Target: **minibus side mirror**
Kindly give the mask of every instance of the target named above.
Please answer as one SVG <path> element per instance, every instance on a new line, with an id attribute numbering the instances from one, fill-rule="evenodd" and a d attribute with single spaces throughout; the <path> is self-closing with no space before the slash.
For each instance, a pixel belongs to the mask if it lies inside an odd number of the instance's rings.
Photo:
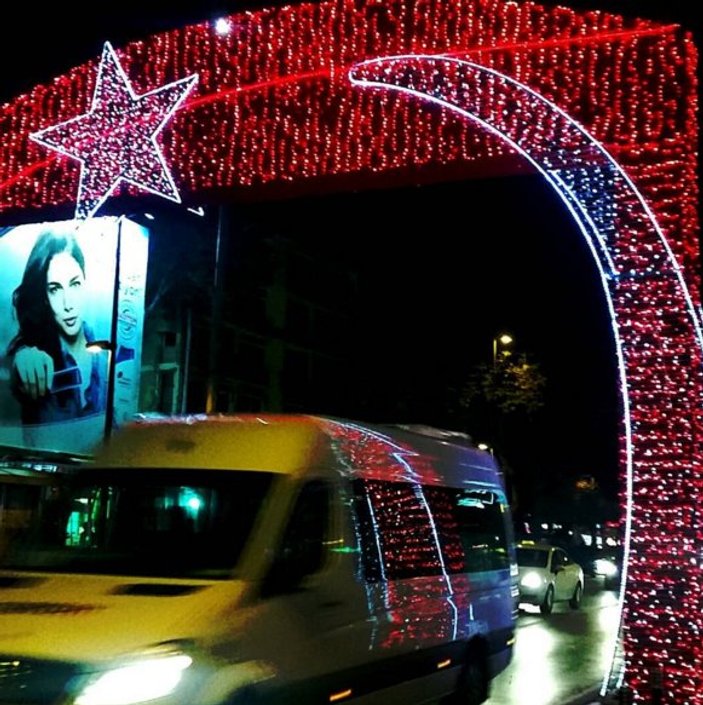
<path id="1" fill-rule="evenodd" d="M 309 565 L 310 561 L 304 556 L 302 551 L 285 548 L 277 554 L 262 584 L 261 591 L 262 598 L 293 592 L 300 589 L 302 581 L 310 572 Z"/>

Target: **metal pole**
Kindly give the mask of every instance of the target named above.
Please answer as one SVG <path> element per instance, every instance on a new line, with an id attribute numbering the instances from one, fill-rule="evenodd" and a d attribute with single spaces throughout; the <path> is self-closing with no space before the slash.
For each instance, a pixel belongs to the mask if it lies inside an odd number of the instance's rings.
<path id="1" fill-rule="evenodd" d="M 192 306 L 189 304 L 186 311 L 186 330 L 184 347 L 185 347 L 183 363 L 183 372 L 181 384 L 181 392 L 180 413 L 185 415 L 187 408 L 187 399 L 189 378 L 191 347 L 192 331 Z"/>
<path id="2" fill-rule="evenodd" d="M 117 224 L 117 235 L 116 250 L 115 273 L 113 287 L 112 315 L 110 331 L 108 355 L 108 383 L 107 388 L 104 438 L 108 441 L 114 428 L 115 369 L 116 365 L 119 306 L 120 280 L 121 235 L 123 216 L 119 216 Z"/>
<path id="3" fill-rule="evenodd" d="M 224 206 L 220 205 L 218 209 L 215 252 L 212 308 L 211 313 L 212 317 L 210 329 L 208 369 L 205 413 L 213 413 L 216 407 L 217 383 L 217 344 L 221 326 L 222 290 L 222 238 L 224 226 Z"/>

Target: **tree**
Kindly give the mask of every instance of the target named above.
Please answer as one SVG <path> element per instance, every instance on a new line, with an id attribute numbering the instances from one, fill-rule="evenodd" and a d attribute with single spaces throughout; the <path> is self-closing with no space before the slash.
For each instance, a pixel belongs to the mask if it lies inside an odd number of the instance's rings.
<path id="1" fill-rule="evenodd" d="M 527 440 L 532 423 L 543 406 L 546 380 L 537 363 L 529 362 L 525 354 L 517 355 L 513 354 L 498 358 L 494 365 L 480 364 L 471 369 L 468 381 L 461 390 L 459 397 L 463 425 L 475 439 L 486 439 L 502 466 L 506 476 L 506 482 L 513 506 L 517 506 L 517 498 L 534 495 L 538 484 L 526 456 Z M 520 468 L 520 478 L 516 477 L 514 468 L 517 464 Z"/>
<path id="2" fill-rule="evenodd" d="M 467 384 L 462 391 L 460 403 L 465 409 L 470 410 L 480 405 L 490 405 L 503 417 L 521 413 L 530 418 L 544 405 L 544 390 L 546 381 L 537 364 L 528 362 L 525 354 L 517 356 L 510 356 L 497 360 L 495 365 L 479 364 L 472 371 Z"/>

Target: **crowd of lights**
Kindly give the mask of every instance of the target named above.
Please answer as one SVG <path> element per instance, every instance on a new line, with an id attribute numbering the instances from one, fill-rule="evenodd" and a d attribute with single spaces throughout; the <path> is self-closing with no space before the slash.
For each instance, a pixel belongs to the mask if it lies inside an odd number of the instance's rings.
<path id="1" fill-rule="evenodd" d="M 701 426 L 703 422 L 700 339 L 690 311 L 699 311 L 697 190 L 696 49 L 689 35 L 679 28 L 595 11 L 580 13 L 561 7 L 546 9 L 534 3 L 481 0 L 336 0 L 232 15 L 227 33 L 205 23 L 165 33 L 129 45 L 117 53 L 137 96 L 197 74 L 199 82 L 157 141 L 184 201 L 199 204 L 210 193 L 244 188 L 253 194 L 293 184 L 313 191 L 322 180 L 374 184 L 391 173 L 396 181 L 412 182 L 420 167 L 453 169 L 453 173 L 476 174 L 497 164 L 519 169 L 524 160 L 506 140 L 449 109 L 394 92 L 359 89 L 349 78 L 350 69 L 367 60 L 389 55 L 424 54 L 467 60 L 526 85 L 584 127 L 620 165 L 644 201 L 606 192 L 611 168 L 591 159 L 581 175 L 552 164 L 554 177 L 562 179 L 563 193 L 574 192 L 573 208 L 592 200 L 581 216 L 595 212 L 594 227 L 585 228 L 609 289 L 623 370 L 623 398 L 628 406 L 622 433 L 623 468 L 632 468 L 623 494 L 631 519 L 632 535 L 624 614 L 625 680 L 640 701 L 660 687 L 666 703 L 703 703 L 703 604 L 700 577 L 702 531 L 698 508 L 701 500 Z M 79 186 L 80 165 L 31 140 L 29 135 L 89 113 L 99 68 L 94 60 L 0 107 L 0 212 L 74 203 Z M 525 123 L 525 105 L 513 100 L 498 81 L 478 80 L 463 88 L 477 91 L 486 124 L 523 125 L 522 146 L 547 148 L 562 136 L 552 115 Z M 102 138 L 99 129 L 85 140 Z M 435 76 L 441 89 L 447 76 Z M 397 455 L 401 475 L 404 455 Z"/>

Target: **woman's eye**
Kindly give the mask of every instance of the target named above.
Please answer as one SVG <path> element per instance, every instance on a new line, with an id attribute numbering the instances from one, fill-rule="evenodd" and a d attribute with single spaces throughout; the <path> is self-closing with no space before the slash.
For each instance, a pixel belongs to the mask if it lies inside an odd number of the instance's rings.
<path id="1" fill-rule="evenodd" d="M 82 286 L 82 282 L 79 280 L 75 280 L 71 282 L 71 287 L 76 288 L 76 287 L 80 287 Z"/>
<path id="2" fill-rule="evenodd" d="M 51 295 L 55 294 L 59 289 L 60 288 L 56 285 L 50 285 L 48 288 L 48 293 Z"/>

